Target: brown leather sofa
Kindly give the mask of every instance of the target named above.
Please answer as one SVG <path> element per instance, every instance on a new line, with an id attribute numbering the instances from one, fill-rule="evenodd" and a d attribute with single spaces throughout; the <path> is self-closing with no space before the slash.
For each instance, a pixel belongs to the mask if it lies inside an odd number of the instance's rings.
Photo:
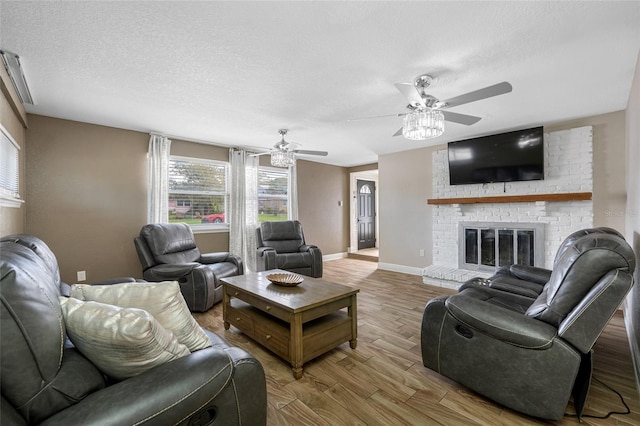
<path id="1" fill-rule="evenodd" d="M 240 348 L 230 346 L 219 336 L 204 330 L 212 343 L 212 347 L 205 348 L 152 368 L 141 374 L 119 381 L 108 378 L 74 347 L 68 339 L 58 298 L 64 285 L 61 281 L 56 258 L 43 241 L 28 235 L 12 235 L 0 239 L 1 348 L 1 393 L 0 422 L 3 426 L 40 424 L 47 425 L 185 425 L 208 424 L 213 425 L 266 424 L 266 386 L 263 368 L 255 358 Z"/>

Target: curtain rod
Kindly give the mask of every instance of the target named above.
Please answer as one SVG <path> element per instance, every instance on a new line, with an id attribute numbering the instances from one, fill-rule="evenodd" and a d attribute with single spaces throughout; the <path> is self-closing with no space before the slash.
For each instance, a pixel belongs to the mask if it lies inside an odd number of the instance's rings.
<path id="1" fill-rule="evenodd" d="M 167 134 L 159 132 L 149 132 L 149 135 L 165 137 L 172 140 L 178 140 L 182 141 L 202 144 L 219 147 L 233 149 L 240 149 L 253 152 L 257 152 L 258 148 L 254 147 L 247 147 L 235 145 L 234 146 L 228 145 L 222 145 L 218 143 L 215 143 L 208 141 L 198 139 L 188 138 L 172 135 Z M 265 152 L 269 148 L 264 148 Z"/>

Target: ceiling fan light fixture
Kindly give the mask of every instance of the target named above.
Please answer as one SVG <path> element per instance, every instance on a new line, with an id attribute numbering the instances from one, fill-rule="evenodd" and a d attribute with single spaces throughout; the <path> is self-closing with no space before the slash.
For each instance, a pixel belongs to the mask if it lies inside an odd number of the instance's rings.
<path id="1" fill-rule="evenodd" d="M 423 140 L 435 138 L 442 135 L 444 131 L 444 115 L 439 110 L 424 109 L 414 111 L 404 116 L 402 133 L 405 138 L 412 140 Z"/>
<path id="2" fill-rule="evenodd" d="M 289 167 L 295 165 L 295 159 L 294 152 L 286 150 L 276 150 L 271 153 L 271 165 L 275 167 Z"/>

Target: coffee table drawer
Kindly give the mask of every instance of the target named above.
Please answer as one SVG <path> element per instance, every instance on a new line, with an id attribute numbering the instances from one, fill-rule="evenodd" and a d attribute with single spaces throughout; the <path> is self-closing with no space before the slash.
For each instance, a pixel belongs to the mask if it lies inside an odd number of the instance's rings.
<path id="1" fill-rule="evenodd" d="M 235 327 L 248 334 L 254 334 L 254 321 L 253 317 L 249 311 L 243 306 L 233 306 L 236 304 L 232 303 L 231 306 L 227 306 L 226 318 L 227 322 L 235 326 Z"/>
<path id="2" fill-rule="evenodd" d="M 280 319 L 285 321 L 289 321 L 291 317 L 291 313 L 282 308 L 253 295 L 245 292 L 230 288 L 227 288 L 227 293 L 230 297 L 239 299 L 251 305 L 252 306 Z"/>
<path id="3" fill-rule="evenodd" d="M 269 320 L 263 321 L 257 320 L 254 325 L 254 337 L 257 342 L 265 346 L 284 359 L 290 359 L 289 354 L 289 329 Z"/>

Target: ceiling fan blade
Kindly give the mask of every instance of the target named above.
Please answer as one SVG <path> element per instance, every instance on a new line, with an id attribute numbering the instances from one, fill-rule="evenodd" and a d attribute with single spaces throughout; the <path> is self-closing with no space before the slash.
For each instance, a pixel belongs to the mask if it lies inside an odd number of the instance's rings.
<path id="1" fill-rule="evenodd" d="M 512 87 L 510 83 L 506 82 L 502 82 L 495 85 L 490 86 L 471 92 L 451 98 L 441 102 L 446 103 L 446 108 L 449 108 L 469 103 L 488 98 L 508 93 L 512 91 Z"/>
<path id="2" fill-rule="evenodd" d="M 264 152 L 251 154 L 248 156 L 252 157 L 256 157 L 264 155 L 271 154 L 271 151 L 267 152 Z"/>
<path id="3" fill-rule="evenodd" d="M 447 121 L 453 122 L 465 125 L 472 125 L 476 123 L 481 120 L 481 117 L 457 113 L 445 110 L 441 110 L 442 114 L 444 115 L 444 119 Z"/>
<path id="4" fill-rule="evenodd" d="M 425 106 L 424 101 L 421 96 L 414 84 L 406 83 L 394 83 L 395 87 L 408 99 L 410 104 L 414 106 L 417 105 Z"/>
<path id="5" fill-rule="evenodd" d="M 407 114 L 405 113 L 397 113 L 395 114 L 389 114 L 373 116 L 362 117 L 350 119 L 347 119 L 347 122 L 350 122 L 364 120 L 381 118 L 392 117 L 399 117 Z"/>
<path id="6" fill-rule="evenodd" d="M 308 155 L 327 156 L 329 152 L 323 151 L 303 150 L 293 150 L 294 153 L 299 154 Z"/>
<path id="7" fill-rule="evenodd" d="M 394 137 L 402 135 L 403 128 L 401 127 L 399 130 L 392 135 Z"/>

